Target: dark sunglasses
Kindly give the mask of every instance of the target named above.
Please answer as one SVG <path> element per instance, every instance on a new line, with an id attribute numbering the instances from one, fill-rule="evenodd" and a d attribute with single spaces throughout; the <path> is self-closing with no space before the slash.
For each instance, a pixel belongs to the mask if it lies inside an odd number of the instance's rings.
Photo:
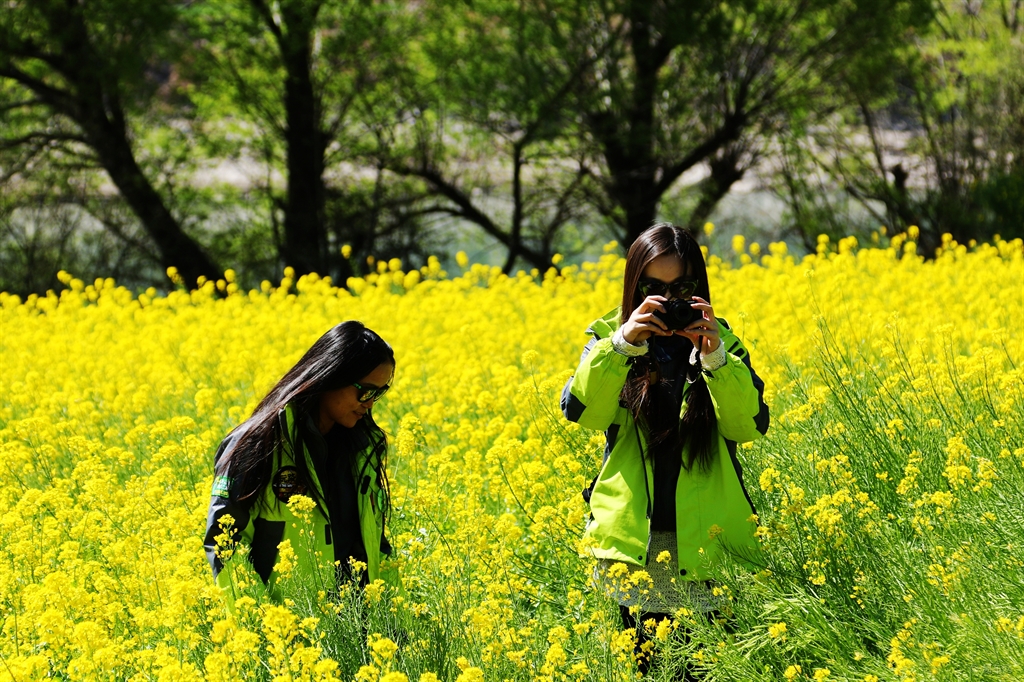
<path id="1" fill-rule="evenodd" d="M 364 387 L 356 381 L 351 384 L 359 391 L 357 398 L 358 402 L 363 403 L 371 401 L 376 401 L 380 399 L 387 393 L 391 386 L 389 383 L 381 387 L 370 386 Z"/>
<path id="2" fill-rule="evenodd" d="M 698 288 L 699 283 L 697 280 L 683 279 L 678 279 L 670 283 L 667 283 L 660 280 L 647 278 L 643 278 L 639 280 L 638 286 L 639 290 L 645 297 L 654 295 L 666 297 L 670 291 L 674 298 L 684 299 L 688 299 L 692 297 Z"/>

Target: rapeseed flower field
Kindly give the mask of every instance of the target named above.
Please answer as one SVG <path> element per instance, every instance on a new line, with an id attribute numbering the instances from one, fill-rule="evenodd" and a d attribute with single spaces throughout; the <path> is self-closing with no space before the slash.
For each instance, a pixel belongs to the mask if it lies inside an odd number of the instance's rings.
<path id="1" fill-rule="evenodd" d="M 377 263 L 378 273 L 339 286 L 313 275 L 245 292 L 230 273 L 197 289 L 132 294 L 109 279 L 86 284 L 62 272 L 62 291 L 24 300 L 0 293 L 0 476 L 0 680 L 358 680 L 363 682 L 635 680 L 632 631 L 623 632 L 616 605 L 591 586 L 592 562 L 577 553 L 586 510 L 580 492 L 600 466 L 603 437 L 562 419 L 557 394 L 577 363 L 588 323 L 618 305 L 624 260 L 610 249 L 600 261 L 510 277 L 459 257 L 460 273 L 443 273 L 438 262 L 406 273 L 399 262 Z M 715 680 L 1018 680 L 1024 677 L 1024 252 L 1021 240 L 966 246 L 947 239 L 934 260 L 917 255 L 913 231 L 869 243 L 820 241 L 817 254 L 797 259 L 780 242 L 765 249 L 734 239 L 731 252 L 708 254 L 713 304 L 748 346 L 774 417 L 767 437 L 740 450 L 768 563 L 755 575 L 727 564 L 714 568 L 728 605 L 711 624 L 683 610 L 675 622 L 648 623 L 659 661 L 648 678 L 669 680 L 683 660 Z M 241 577 L 245 593 L 230 616 L 211 579 L 201 546 L 216 444 L 320 334 L 343 319 L 359 319 L 394 345 L 398 362 L 395 387 L 374 410 L 390 434 L 394 509 L 390 533 L 402 587 L 379 583 L 329 596 L 314 583 L 297 584 L 283 605 L 269 601 L 254 576 Z"/>

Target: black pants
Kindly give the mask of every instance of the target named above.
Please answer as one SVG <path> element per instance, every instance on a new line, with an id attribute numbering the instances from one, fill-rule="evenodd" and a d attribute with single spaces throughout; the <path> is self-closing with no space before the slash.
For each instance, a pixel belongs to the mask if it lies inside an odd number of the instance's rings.
<path id="1" fill-rule="evenodd" d="M 634 628 L 636 632 L 635 653 L 639 672 L 644 675 L 649 672 L 653 663 L 652 654 L 643 652 L 642 645 L 651 640 L 640 624 L 650 619 L 660 621 L 666 618 L 673 618 L 669 613 L 644 612 L 635 617 L 630 612 L 629 607 L 620 605 L 620 612 L 625 629 Z M 688 665 L 684 665 L 674 677 L 680 682 L 699 682 L 702 678 L 695 675 Z M 690 637 L 689 629 L 681 625 L 680 630 L 685 642 L 689 643 Z M 703 614 L 711 621 L 714 617 L 714 613 Z"/>

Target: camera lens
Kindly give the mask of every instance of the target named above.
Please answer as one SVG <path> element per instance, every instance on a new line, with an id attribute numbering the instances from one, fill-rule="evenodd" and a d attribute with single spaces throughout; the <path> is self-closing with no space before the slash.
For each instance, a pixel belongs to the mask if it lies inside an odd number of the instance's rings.
<path id="1" fill-rule="evenodd" d="M 691 307 L 690 301 L 682 299 L 673 299 L 668 301 L 664 304 L 665 312 L 656 311 L 654 315 L 663 321 L 669 330 L 676 330 L 683 329 L 693 322 L 701 318 L 703 313 Z"/>

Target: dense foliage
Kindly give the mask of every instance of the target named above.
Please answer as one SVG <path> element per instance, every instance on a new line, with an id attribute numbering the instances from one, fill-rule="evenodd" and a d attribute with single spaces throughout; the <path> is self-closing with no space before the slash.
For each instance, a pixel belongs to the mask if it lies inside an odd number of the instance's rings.
<path id="1" fill-rule="evenodd" d="M 141 288 L 159 282 L 166 267 L 175 266 L 190 284 L 230 266 L 249 287 L 285 267 L 341 279 L 366 272 L 366 256 L 398 257 L 419 268 L 433 252 L 445 261 L 472 242 L 508 275 L 523 265 L 546 270 L 556 252 L 575 259 L 611 238 L 626 246 L 656 218 L 698 229 L 740 182 L 785 205 L 770 236 L 813 251 L 817 234 L 847 235 L 854 215 L 862 237 L 881 224 L 896 232 L 918 225 L 923 252 L 930 257 L 946 232 L 962 243 L 1021 236 L 1024 127 L 1024 4 L 949 0 L 751 0 L 723 3 L 706 0 L 431 0 L 414 3 L 352 0 L 46 1 L 12 4 L 0 17 L 0 288 L 25 294 L 53 288 L 57 270 L 74 265 L 84 277 L 117 275 L 124 285 Z"/>
<path id="2" fill-rule="evenodd" d="M 447 275 L 434 259 L 418 271 L 393 260 L 342 288 L 313 275 L 244 290 L 230 271 L 195 290 L 130 292 L 108 279 L 86 283 L 63 272 L 61 292 L 26 298 L 0 293 L 0 460 L 0 681 L 146 679 L 488 680 L 630 680 L 633 633 L 622 632 L 616 606 L 590 585 L 593 563 L 577 554 L 586 509 L 579 492 L 598 468 L 604 439 L 562 419 L 557 394 L 575 366 L 588 323 L 619 301 L 623 263 L 611 247 L 600 261 L 513 276 L 459 258 L 461 275 Z M 660 661 L 653 679 L 669 679 L 678 665 L 697 666 L 715 680 L 1015 680 L 1024 676 L 1024 548 L 1024 447 L 1023 246 L 1020 239 L 968 247 L 947 238 L 934 260 L 917 256 L 914 231 L 866 244 L 821 238 L 813 255 L 795 259 L 781 242 L 763 248 L 737 237 L 731 253 L 708 255 L 713 303 L 745 342 L 766 385 L 774 422 L 767 437 L 739 450 L 759 518 L 767 565 L 753 576 L 728 564 L 714 567 L 730 606 L 710 625 L 682 610 L 674 623 L 651 624 Z M 252 575 L 238 574 L 247 595 L 229 618 L 203 558 L 201 539 L 212 479 L 211 454 L 219 440 L 322 332 L 342 319 L 360 319 L 395 345 L 396 387 L 374 409 L 394 439 L 390 462 L 395 508 L 390 534 L 404 586 L 400 592 L 381 584 L 330 596 L 296 575 L 291 602 L 272 604 Z"/>

